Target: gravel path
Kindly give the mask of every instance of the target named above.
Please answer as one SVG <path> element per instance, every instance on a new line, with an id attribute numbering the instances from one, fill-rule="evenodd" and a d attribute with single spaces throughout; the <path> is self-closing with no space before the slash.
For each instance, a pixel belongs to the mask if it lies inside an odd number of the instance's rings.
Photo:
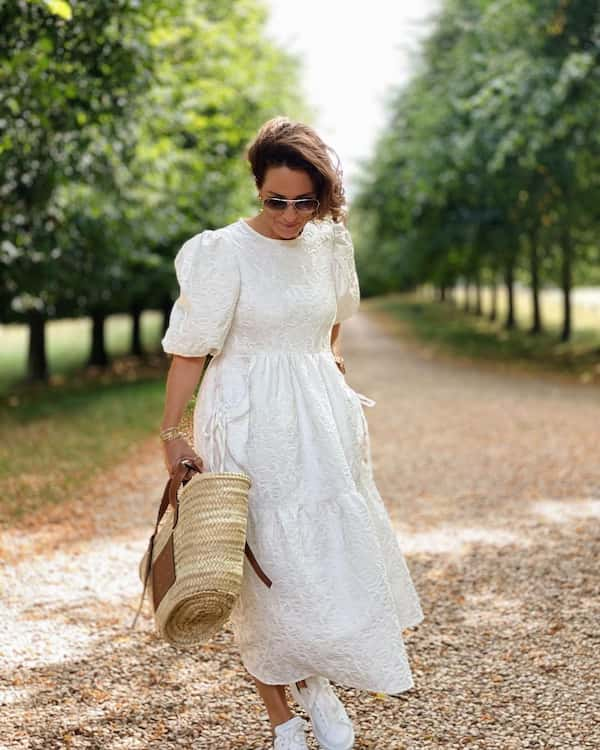
<path id="1" fill-rule="evenodd" d="M 378 403 L 365 411 L 369 422 L 375 474 L 422 600 L 426 620 L 405 634 L 416 687 L 397 698 L 336 686 L 357 728 L 356 748 L 382 750 L 567 748 L 597 750 L 600 746 L 599 708 L 600 586 L 597 572 L 600 549 L 600 399 L 598 390 L 561 379 L 506 373 L 450 359 L 403 336 L 401 326 L 364 308 L 342 331 L 348 383 Z M 136 569 L 150 532 L 158 496 L 166 477 L 155 438 L 110 472 L 101 486 L 81 490 L 81 495 L 63 507 L 45 510 L 22 527 L 0 533 L 0 621 L 0 749 L 9 750 L 72 748 L 147 750 L 269 750 L 269 722 L 252 680 L 239 661 L 229 628 L 194 653 L 179 652 L 158 640 L 147 613 L 133 632 L 128 629 L 140 595 Z"/>

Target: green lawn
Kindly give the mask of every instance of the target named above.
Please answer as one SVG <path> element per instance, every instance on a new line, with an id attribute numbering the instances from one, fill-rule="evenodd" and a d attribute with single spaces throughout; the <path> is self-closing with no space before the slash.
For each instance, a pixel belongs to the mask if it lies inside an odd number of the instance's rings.
<path id="1" fill-rule="evenodd" d="M 595 305 L 591 304 L 591 294 L 587 290 L 575 289 L 573 294 L 572 307 L 573 327 L 575 331 L 594 330 L 600 333 L 600 304 L 596 296 Z M 557 289 L 541 289 L 540 296 L 541 313 L 544 327 L 551 331 L 559 331 L 562 319 L 562 293 Z M 524 328 L 530 325 L 532 321 L 532 298 L 529 290 L 519 287 L 515 287 L 515 313 L 519 326 Z M 504 288 L 499 288 L 497 308 L 500 317 L 504 319 L 507 309 L 507 297 Z M 488 311 L 491 307 L 491 290 L 484 286 L 482 292 L 482 303 L 484 311 Z M 459 290 L 456 299 L 461 306 L 464 299 L 464 292 Z M 472 292 L 471 301 L 475 297 Z M 599 289 L 596 295 L 600 295 Z"/>
<path id="2" fill-rule="evenodd" d="M 46 327 L 46 349 L 49 371 L 54 382 L 60 382 L 62 378 L 82 367 L 88 357 L 91 334 L 91 321 L 87 319 L 67 319 L 49 322 Z M 25 374 L 28 333 L 26 325 L 0 325 L 0 397 L 12 391 Z M 105 331 L 107 350 L 113 358 L 127 353 L 131 334 L 131 317 L 126 315 L 111 315 L 107 320 Z M 160 352 L 160 334 L 162 318 L 160 312 L 148 311 L 141 316 L 141 330 L 142 344 L 145 351 Z"/>
<path id="3" fill-rule="evenodd" d="M 161 354 L 152 354 L 142 360 L 126 356 L 131 321 L 125 316 L 112 316 L 107 322 L 107 347 L 113 362 L 109 371 L 81 370 L 89 348 L 89 322 L 81 320 L 56 321 L 48 325 L 47 344 L 51 381 L 49 386 L 24 386 L 17 383 L 23 372 L 26 331 L 23 326 L 7 326 L 0 333 L 3 344 L 0 359 L 3 392 L 0 401 L 0 492 L 0 524 L 12 521 L 46 503 L 56 503 L 76 493 L 78 488 L 100 476 L 106 468 L 123 459 L 130 448 L 155 433 L 161 418 L 168 358 Z M 147 351 L 159 352 L 160 315 L 148 312 L 142 319 L 142 338 Z"/>
<path id="4" fill-rule="evenodd" d="M 71 496 L 80 487 L 100 476 L 105 469 L 125 457 L 132 446 L 156 431 L 160 419 L 164 390 L 164 380 L 142 378 L 135 382 L 116 382 L 112 384 L 89 384 L 76 389 L 55 389 L 45 397 L 34 398 L 14 407 L 3 406 L 1 415 L 0 472 L 0 523 L 34 510 L 45 503 L 55 503 Z"/>
<path id="5" fill-rule="evenodd" d="M 531 323 L 530 305 L 525 295 L 517 294 L 516 313 L 517 329 L 507 331 L 503 326 L 505 302 L 501 295 L 499 302 L 500 321 L 490 322 L 488 318 L 466 313 L 448 301 L 443 303 L 433 300 L 428 289 L 410 294 L 393 294 L 366 300 L 364 305 L 370 309 L 388 312 L 403 322 L 407 330 L 421 340 L 440 347 L 446 353 L 523 368 L 557 372 L 574 376 L 583 382 L 600 382 L 600 316 L 592 311 L 574 309 L 574 328 L 571 341 L 563 343 L 559 342 L 560 320 L 560 309 L 554 296 L 543 300 L 542 314 L 545 325 L 544 333 L 534 336 L 527 333 L 526 329 Z M 485 313 L 489 311 L 487 291 L 483 298 Z"/>

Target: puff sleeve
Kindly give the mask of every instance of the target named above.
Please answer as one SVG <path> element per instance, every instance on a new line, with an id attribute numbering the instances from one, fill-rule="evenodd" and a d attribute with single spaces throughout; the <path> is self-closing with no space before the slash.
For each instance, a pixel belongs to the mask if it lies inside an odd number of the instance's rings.
<path id="1" fill-rule="evenodd" d="M 353 242 L 349 231 L 344 224 L 333 222 L 333 242 L 332 257 L 337 305 L 336 317 L 334 322 L 338 323 L 350 317 L 358 310 L 360 303 L 360 289 L 355 262 Z"/>
<path id="2" fill-rule="evenodd" d="M 175 269 L 180 292 L 172 307 L 168 327 L 161 341 L 162 348 L 167 353 L 191 357 L 200 357 L 208 354 L 217 355 L 222 349 L 232 322 L 240 291 L 240 273 L 234 246 L 226 241 L 218 230 L 205 230 L 189 239 L 181 246 L 174 260 Z"/>

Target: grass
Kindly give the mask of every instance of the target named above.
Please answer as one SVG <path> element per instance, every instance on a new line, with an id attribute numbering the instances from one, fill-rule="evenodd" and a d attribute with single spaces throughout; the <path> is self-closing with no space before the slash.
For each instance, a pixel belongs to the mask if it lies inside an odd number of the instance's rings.
<path id="1" fill-rule="evenodd" d="M 499 300 L 499 320 L 492 322 L 487 317 L 465 312 L 450 301 L 441 303 L 432 299 L 428 289 L 408 294 L 392 294 L 367 300 L 367 307 L 372 310 L 386 312 L 404 323 L 406 330 L 422 341 L 438 346 L 445 353 L 515 368 L 558 373 L 574 377 L 583 382 L 600 382 L 600 316 L 595 326 L 595 314 L 586 310 L 576 315 L 572 339 L 567 342 L 559 342 L 560 310 L 556 301 L 545 299 L 542 312 L 546 327 L 544 332 L 535 336 L 527 333 L 526 328 L 532 323 L 527 301 L 522 295 L 517 295 L 516 313 L 517 327 L 512 330 L 505 330 L 503 323 L 506 306 L 503 300 Z M 483 297 L 485 313 L 490 309 L 486 293 Z"/>
<path id="2" fill-rule="evenodd" d="M 125 316 L 114 316 L 107 321 L 107 346 L 112 362 L 106 370 L 83 367 L 89 347 L 89 324 L 83 320 L 56 321 L 48 325 L 47 340 L 48 359 L 52 376 L 49 384 L 29 385 L 22 383 L 26 331 L 23 326 L 8 326 L 2 331 L 0 421 L 0 493 L 0 524 L 12 523 L 48 504 L 55 504 L 73 496 L 82 485 L 101 477 L 106 468 L 123 459 L 132 447 L 154 434 L 161 418 L 168 361 L 162 354 L 150 354 L 140 359 L 126 356 L 130 324 Z M 142 339 L 149 352 L 158 352 L 160 332 L 160 315 L 151 313 L 142 317 Z"/>
<path id="3" fill-rule="evenodd" d="M 13 407 L 3 406 L 0 415 L 3 439 L 0 445 L 0 523 L 18 519 L 47 503 L 57 503 L 77 492 L 78 487 L 100 476 L 105 468 L 124 458 L 131 447 L 156 431 L 160 418 L 164 393 L 164 382 L 162 378 L 141 377 L 134 382 L 88 383 L 74 388 L 72 382 L 63 387 L 51 389 L 46 397 L 40 396 L 28 399 Z"/>
<path id="4" fill-rule="evenodd" d="M 77 371 L 84 365 L 89 351 L 91 335 L 91 322 L 88 318 L 51 321 L 46 325 L 46 351 L 49 371 L 53 382 L 60 382 L 61 378 Z M 28 336 L 28 330 L 26 325 L 0 325 L 0 396 L 15 390 L 25 374 Z M 107 318 L 105 330 L 106 347 L 111 357 L 119 357 L 128 353 L 131 330 L 131 317 L 126 315 L 112 315 Z M 157 311 L 145 311 L 141 318 L 141 337 L 144 350 L 158 353 L 162 316 Z"/>
<path id="5" fill-rule="evenodd" d="M 573 289 L 572 306 L 573 327 L 575 331 L 595 330 L 600 333 L 600 289 L 585 288 L 581 287 Z M 559 332 L 562 321 L 562 294 L 558 288 L 546 288 L 541 290 L 540 295 L 541 314 L 544 328 L 551 332 Z M 532 324 L 532 298 L 529 290 L 516 285 L 514 296 L 515 314 L 519 327 L 526 328 Z M 508 298 L 503 287 L 498 290 L 498 301 L 497 308 L 500 318 L 504 319 L 508 306 Z M 485 312 L 491 310 L 491 290 L 487 287 L 482 287 L 482 305 Z M 459 305 L 463 304 L 465 298 L 464 291 L 460 289 L 456 298 Z M 431 290 L 425 290 L 425 294 L 431 294 Z"/>

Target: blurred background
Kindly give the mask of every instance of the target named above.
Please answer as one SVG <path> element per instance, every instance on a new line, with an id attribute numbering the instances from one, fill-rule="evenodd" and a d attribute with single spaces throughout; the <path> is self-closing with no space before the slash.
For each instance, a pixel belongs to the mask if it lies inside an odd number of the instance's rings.
<path id="1" fill-rule="evenodd" d="M 362 4 L 241 0 L 130 0 L 85 2 L 8 0 L 0 8 L 0 447 L 1 522 L 19 516 L 102 471 L 134 443 L 154 434 L 160 418 L 167 362 L 159 345 L 177 291 L 172 259 L 183 241 L 197 232 L 256 213 L 255 189 L 242 151 L 265 119 L 282 114 L 311 123 L 340 155 L 344 172 L 364 308 L 401 320 L 406 334 L 463 357 L 559 373 L 594 388 L 600 383 L 600 209 L 600 16 L 597 3 L 581 0 L 448 0 Z"/>

